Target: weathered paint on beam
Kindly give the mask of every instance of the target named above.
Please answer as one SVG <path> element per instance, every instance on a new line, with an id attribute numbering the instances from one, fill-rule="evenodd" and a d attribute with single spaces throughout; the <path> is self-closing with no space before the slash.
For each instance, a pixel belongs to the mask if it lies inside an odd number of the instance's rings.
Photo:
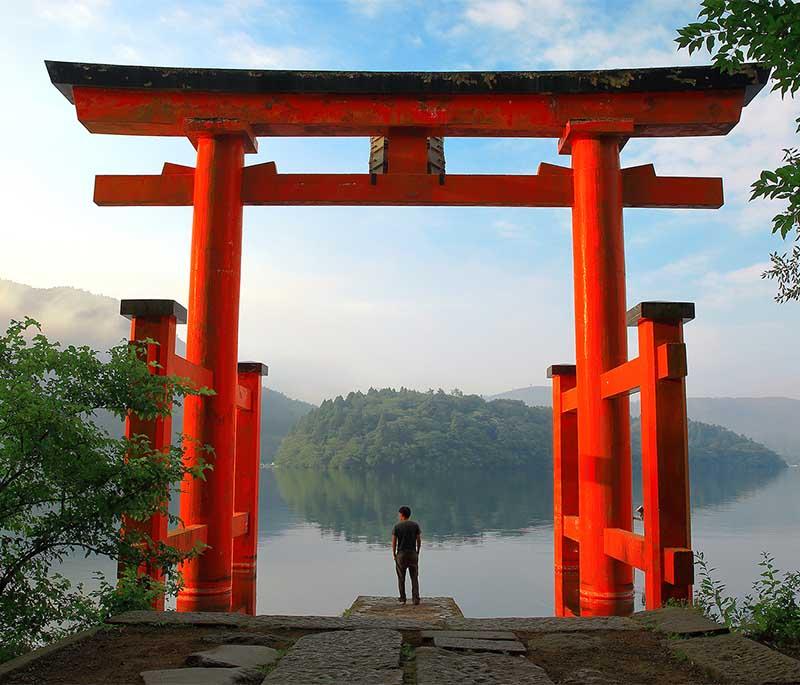
<path id="1" fill-rule="evenodd" d="M 424 129 L 429 136 L 539 137 L 559 138 L 570 120 L 583 119 L 626 118 L 634 121 L 634 137 L 669 136 L 725 135 L 738 123 L 744 102 L 744 90 L 627 93 L 556 94 L 412 96 L 407 95 L 271 94 L 230 94 L 112 89 L 80 86 L 73 91 L 78 118 L 92 133 L 167 136 L 186 136 L 185 120 L 215 116 L 249 123 L 255 136 L 363 136 L 388 135 L 392 129 L 407 128 Z"/>

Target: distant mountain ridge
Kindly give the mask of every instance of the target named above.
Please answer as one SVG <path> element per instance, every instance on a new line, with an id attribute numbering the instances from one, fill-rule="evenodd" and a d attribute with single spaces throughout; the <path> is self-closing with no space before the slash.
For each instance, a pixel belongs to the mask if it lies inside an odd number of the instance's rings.
<path id="1" fill-rule="evenodd" d="M 102 352 L 118 344 L 130 334 L 130 323 L 119 315 L 120 301 L 113 298 L 70 287 L 36 288 L 0 278 L 0 326 L 4 332 L 10 319 L 20 320 L 27 316 L 35 319 L 41 324 L 43 333 L 50 339 L 65 345 L 85 345 Z M 262 402 L 262 462 L 271 463 L 284 436 L 299 419 L 316 407 L 310 403 L 290 398 L 274 389 L 265 387 Z M 102 415 L 96 420 L 111 433 L 119 436 L 123 425 L 111 416 Z M 175 433 L 180 432 L 182 421 L 182 408 L 175 408 L 173 426 Z M 178 339 L 176 346 L 178 354 L 184 354 L 185 343 Z"/>
<path id="2" fill-rule="evenodd" d="M 731 398 L 691 397 L 687 399 L 688 418 L 710 424 L 718 425 L 757 441 L 789 459 L 793 463 L 800 463 L 800 429 L 797 422 L 800 417 L 800 400 L 779 397 L 751 398 Z M 529 386 L 486 397 L 489 401 L 497 399 L 513 399 L 522 401 L 531 406 L 552 406 L 552 389 L 547 386 Z M 639 403 L 632 397 L 631 408 L 632 414 L 639 415 Z"/>

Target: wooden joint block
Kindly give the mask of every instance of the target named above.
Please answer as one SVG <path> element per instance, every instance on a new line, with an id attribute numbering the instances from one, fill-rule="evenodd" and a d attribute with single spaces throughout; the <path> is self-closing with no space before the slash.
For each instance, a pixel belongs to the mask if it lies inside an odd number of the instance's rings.
<path id="1" fill-rule="evenodd" d="M 622 145 L 634 132 L 634 124 L 633 119 L 624 119 L 573 120 L 568 121 L 563 134 L 558 143 L 558 154 L 571 154 L 572 144 L 576 139 L 599 138 L 617 138 Z"/>
<path id="2" fill-rule="evenodd" d="M 661 344 L 657 349 L 657 364 L 658 378 L 661 380 L 667 379 L 674 380 L 679 380 L 685 378 L 688 372 L 687 367 L 687 356 L 685 343 L 675 342 Z"/>
<path id="3" fill-rule="evenodd" d="M 547 378 L 552 378 L 558 376 L 568 376 L 575 377 L 576 373 L 576 365 L 559 364 L 557 365 L 551 365 L 547 370 Z"/>
<path id="4" fill-rule="evenodd" d="M 671 585 L 680 586 L 692 585 L 694 582 L 694 569 L 693 565 L 694 559 L 692 550 L 687 548 L 664 548 L 663 553 L 664 575 L 664 580 Z"/>
<path id="5" fill-rule="evenodd" d="M 257 139 L 250 124 L 241 120 L 221 117 L 213 118 L 188 118 L 184 120 L 184 131 L 196 149 L 198 139 L 204 137 L 236 136 L 240 134 L 244 139 L 244 147 L 245 153 L 256 153 L 258 149 Z"/>

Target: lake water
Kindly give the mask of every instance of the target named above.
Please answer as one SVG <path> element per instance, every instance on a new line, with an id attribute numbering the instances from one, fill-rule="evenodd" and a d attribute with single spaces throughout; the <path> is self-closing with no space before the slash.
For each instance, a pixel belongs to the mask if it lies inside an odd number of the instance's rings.
<path id="1" fill-rule="evenodd" d="M 424 532 L 420 571 L 422 595 L 452 595 L 468 617 L 552 615 L 552 498 L 550 477 L 521 472 L 467 473 L 452 475 L 321 472 L 290 469 L 262 469 L 258 569 L 258 613 L 339 615 L 359 595 L 395 595 L 396 587 L 389 540 L 399 504 L 410 504 Z M 780 569 L 800 569 L 800 468 L 789 468 L 772 477 L 748 476 L 694 475 L 692 482 L 693 548 L 703 553 L 733 594 L 745 595 L 759 571 L 757 564 L 761 550 L 772 552 Z M 89 566 L 97 568 L 97 561 L 72 558 L 64 569 L 71 578 L 86 578 Z M 636 573 L 637 601 L 642 595 L 643 577 Z M 641 502 L 640 494 L 634 489 L 634 505 Z"/>

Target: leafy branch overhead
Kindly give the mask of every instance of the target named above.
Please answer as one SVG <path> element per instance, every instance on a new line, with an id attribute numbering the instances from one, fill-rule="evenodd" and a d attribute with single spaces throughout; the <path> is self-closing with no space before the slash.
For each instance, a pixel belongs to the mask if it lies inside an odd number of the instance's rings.
<path id="1" fill-rule="evenodd" d="M 712 54 L 714 63 L 723 71 L 734 72 L 746 61 L 760 62 L 770 67 L 774 90 L 791 97 L 800 89 L 800 5 L 792 0 L 703 0 L 697 21 L 678 30 L 677 46 L 692 53 L 704 49 Z M 800 152 L 793 146 L 783 151 L 783 165 L 773 170 L 765 170 L 752 185 L 751 199 L 761 198 L 786 201 L 786 208 L 772 219 L 772 231 L 785 239 L 794 231 L 794 244 L 789 252 L 770 254 L 772 266 L 763 276 L 775 280 L 778 286 L 777 301 L 800 300 Z M 800 117 L 797 128 L 800 134 Z"/>

